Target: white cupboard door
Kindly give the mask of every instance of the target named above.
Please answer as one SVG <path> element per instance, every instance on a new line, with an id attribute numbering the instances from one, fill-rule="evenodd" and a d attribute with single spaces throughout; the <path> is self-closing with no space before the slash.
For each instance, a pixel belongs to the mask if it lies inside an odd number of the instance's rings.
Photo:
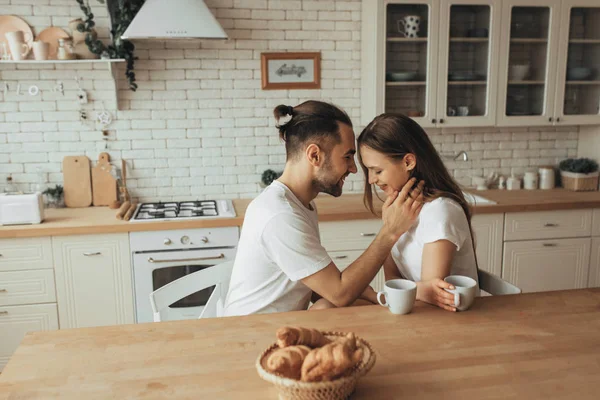
<path id="1" fill-rule="evenodd" d="M 92 235 L 53 237 L 57 298 L 61 329 L 133 323 L 134 319 L 132 276 L 128 234 L 107 234 L 105 235 Z"/>
<path id="2" fill-rule="evenodd" d="M 388 113 L 401 113 L 411 117 L 423 127 L 436 126 L 437 53 L 438 49 L 439 9 L 440 0 L 422 0 L 402 1 L 390 0 L 385 2 L 384 18 L 385 33 L 382 39 L 385 43 L 385 50 L 380 73 L 385 76 L 384 110 Z"/>
<path id="3" fill-rule="evenodd" d="M 502 278 L 521 288 L 523 292 L 533 292 L 585 288 L 588 284 L 588 274 L 590 262 L 590 254 L 591 238 L 578 238 L 577 239 L 537 240 L 514 242 L 508 242 L 504 243 L 503 262 L 503 271 Z"/>
<path id="4" fill-rule="evenodd" d="M 26 238 L 0 239 L 0 271 L 9 271 L 39 269 L 52 269 L 53 265 L 51 240 L 50 237 L 38 237 L 34 238 Z"/>
<path id="5" fill-rule="evenodd" d="M 588 287 L 600 287 L 600 238 L 592 238 L 592 245 L 590 266 L 588 282 Z"/>
<path id="6" fill-rule="evenodd" d="M 476 253 L 479 269 L 489 272 L 497 276 L 501 276 L 502 266 L 502 245 L 504 218 L 504 214 L 483 214 L 473 216 L 472 221 L 472 228 L 474 236 L 476 248 Z"/>
<path id="7" fill-rule="evenodd" d="M 437 114 L 439 127 L 454 126 L 494 126 L 496 119 L 496 106 L 497 98 L 496 87 L 498 80 L 498 60 L 501 11 L 501 3 L 496 0 L 450 0 L 441 2 L 440 15 L 440 28 L 437 63 L 438 67 Z"/>
<path id="8" fill-rule="evenodd" d="M 26 334 L 30 332 L 54 330 L 58 330 L 58 319 L 56 303 L 51 303 L 47 304 L 27 305 L 4 307 L 0 307 L 0 371 L 2 370 Z"/>
<path id="9" fill-rule="evenodd" d="M 556 124 L 564 125 L 600 124 L 600 3 L 596 0 L 562 0 L 560 38 L 558 52 L 558 69 L 555 108 Z"/>
<path id="10" fill-rule="evenodd" d="M 500 53 L 497 126 L 522 126 L 527 125 L 546 126 L 554 124 L 554 99 L 556 88 L 557 53 L 558 49 L 560 0 L 503 0 L 502 29 L 500 43 Z"/>

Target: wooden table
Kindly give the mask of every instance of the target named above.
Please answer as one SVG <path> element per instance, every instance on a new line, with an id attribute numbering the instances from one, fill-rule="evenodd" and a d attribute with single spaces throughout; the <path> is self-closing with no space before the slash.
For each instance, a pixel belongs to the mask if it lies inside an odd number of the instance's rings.
<path id="1" fill-rule="evenodd" d="M 377 352 L 377 361 L 372 371 L 360 381 L 353 399 L 581 399 L 598 399 L 600 395 L 600 288 L 567 291 L 480 298 L 468 312 L 450 313 L 419 302 L 410 315 L 396 316 L 379 306 L 214 319 L 92 328 L 28 334 L 0 376 L 0 399 L 245 399 L 277 399 L 275 389 L 259 378 L 254 368 L 255 359 L 273 340 L 275 330 L 282 325 L 295 324 L 329 330 L 353 331 L 370 341 Z"/>

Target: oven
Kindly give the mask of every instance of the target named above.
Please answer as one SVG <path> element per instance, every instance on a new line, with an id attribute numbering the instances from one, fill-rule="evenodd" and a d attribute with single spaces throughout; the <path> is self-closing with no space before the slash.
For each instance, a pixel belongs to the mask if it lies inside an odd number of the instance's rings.
<path id="1" fill-rule="evenodd" d="M 237 226 L 227 228 L 198 229 L 148 232 L 131 232 L 130 237 L 130 243 L 132 254 L 136 315 L 136 319 L 138 323 L 153 321 L 153 313 L 150 305 L 149 294 L 155 290 L 177 279 L 200 270 L 207 269 L 224 262 L 234 260 L 239 233 Z M 214 289 L 213 286 L 190 295 L 174 303 L 161 312 L 161 321 L 171 320 L 194 319 L 198 318 Z"/>

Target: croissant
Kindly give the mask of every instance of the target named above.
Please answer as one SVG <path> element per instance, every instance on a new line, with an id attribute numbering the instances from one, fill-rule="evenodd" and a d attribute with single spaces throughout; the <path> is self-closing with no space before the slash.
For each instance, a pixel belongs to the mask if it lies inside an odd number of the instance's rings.
<path id="1" fill-rule="evenodd" d="M 293 327 L 282 327 L 277 330 L 276 335 L 278 339 L 277 342 L 280 348 L 296 345 L 305 345 L 312 348 L 320 347 L 330 343 L 330 340 L 325 337 L 320 331 L 311 328 Z"/>
<path id="2" fill-rule="evenodd" d="M 345 339 L 340 339 L 334 342 L 313 350 L 307 355 L 302 366 L 301 376 L 301 380 L 307 382 L 326 381 L 330 381 L 342 376 L 362 360 L 363 354 L 363 350 L 356 347 L 356 339 L 353 333 L 349 333 Z"/>
<path id="3" fill-rule="evenodd" d="M 271 353 L 267 360 L 266 369 L 271 372 L 276 373 L 283 377 L 300 380 L 301 374 L 301 369 L 304 359 L 311 350 L 309 347 L 300 345 L 301 346 L 291 346 L 278 349 Z"/>

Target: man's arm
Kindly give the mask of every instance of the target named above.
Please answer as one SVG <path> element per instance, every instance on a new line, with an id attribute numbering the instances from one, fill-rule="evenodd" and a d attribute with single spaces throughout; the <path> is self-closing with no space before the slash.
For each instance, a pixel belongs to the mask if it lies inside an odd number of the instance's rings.
<path id="1" fill-rule="evenodd" d="M 420 182 L 418 187 L 410 193 L 415 182 L 414 178 L 409 180 L 397 196 L 389 196 L 383 206 L 383 217 L 384 225 L 374 240 L 364 253 L 341 273 L 333 262 L 316 273 L 305 278 L 301 281 L 315 292 L 338 307 L 346 306 L 352 303 L 361 295 L 378 272 L 393 246 L 401 235 L 409 229 L 416 219 L 423 205 L 422 189 L 425 182 Z"/>

